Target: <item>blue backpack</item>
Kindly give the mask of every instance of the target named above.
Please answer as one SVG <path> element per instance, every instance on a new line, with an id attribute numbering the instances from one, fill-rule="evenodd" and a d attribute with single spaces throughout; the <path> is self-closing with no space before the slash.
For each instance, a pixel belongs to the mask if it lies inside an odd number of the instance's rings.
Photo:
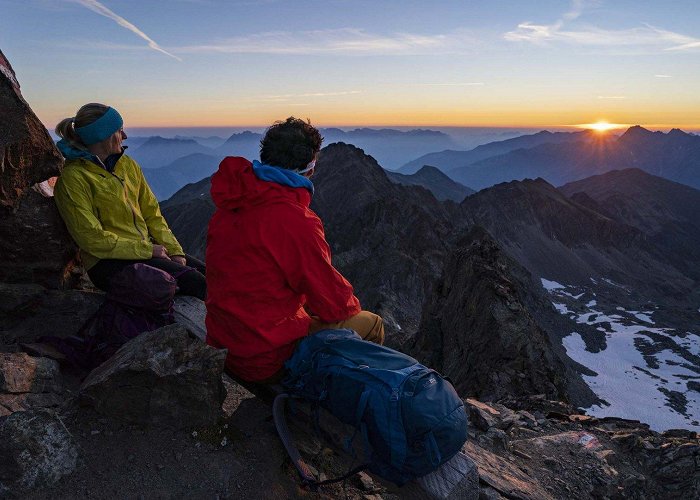
<path id="1" fill-rule="evenodd" d="M 372 472 L 399 485 L 432 472 L 459 452 L 467 437 L 467 418 L 463 403 L 450 383 L 434 371 L 420 364 L 413 358 L 389 348 L 363 340 L 353 330 L 324 330 L 305 338 L 285 365 L 288 374 L 281 383 L 291 396 L 310 401 L 327 410 L 342 422 L 352 425 L 364 439 L 369 455 L 365 457 L 365 466 Z"/>

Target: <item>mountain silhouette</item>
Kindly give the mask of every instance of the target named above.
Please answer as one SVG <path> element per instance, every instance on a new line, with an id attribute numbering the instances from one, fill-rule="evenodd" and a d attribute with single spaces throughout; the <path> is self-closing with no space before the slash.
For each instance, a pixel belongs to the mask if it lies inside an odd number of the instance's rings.
<path id="1" fill-rule="evenodd" d="M 210 154 L 194 153 L 177 159 L 165 166 L 153 169 L 144 169 L 144 175 L 156 197 L 160 200 L 170 197 L 182 187 L 187 184 L 198 181 L 213 174 L 216 170 L 220 162 L 220 158 Z"/>
<path id="2" fill-rule="evenodd" d="M 143 169 L 151 169 L 165 166 L 182 157 L 196 153 L 205 154 L 212 154 L 213 150 L 200 144 L 192 139 L 179 139 L 165 138 L 158 136 L 153 136 L 148 139 L 139 146 L 134 148 L 133 151 L 129 149 L 127 154 L 137 161 Z"/>
<path id="3" fill-rule="evenodd" d="M 467 196 L 474 193 L 475 191 L 454 181 L 440 170 L 435 167 L 426 165 L 413 174 L 408 175 L 387 170 L 386 173 L 391 181 L 399 184 L 408 185 L 417 185 L 422 186 L 430 190 L 437 199 L 442 201 L 449 200 L 460 202 Z"/>

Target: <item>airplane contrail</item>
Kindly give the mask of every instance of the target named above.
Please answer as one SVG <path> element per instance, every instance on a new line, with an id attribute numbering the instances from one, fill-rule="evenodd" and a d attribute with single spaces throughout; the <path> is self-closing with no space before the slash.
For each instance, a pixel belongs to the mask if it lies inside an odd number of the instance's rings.
<path id="1" fill-rule="evenodd" d="M 82 5 L 87 8 L 103 16 L 113 20 L 119 25 L 129 30 L 148 42 L 148 46 L 153 49 L 177 60 L 182 62 L 182 59 L 168 52 L 162 48 L 152 39 L 134 25 L 105 6 L 96 0 L 70 0 Z"/>

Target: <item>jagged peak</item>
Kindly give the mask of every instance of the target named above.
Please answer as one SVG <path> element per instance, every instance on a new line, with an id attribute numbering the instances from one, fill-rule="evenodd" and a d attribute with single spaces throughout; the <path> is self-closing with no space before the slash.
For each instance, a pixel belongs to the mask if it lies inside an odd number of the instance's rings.
<path id="1" fill-rule="evenodd" d="M 421 167 L 414 175 L 428 175 L 449 178 L 446 174 L 436 167 L 431 165 L 426 164 Z"/>
<path id="2" fill-rule="evenodd" d="M 372 156 L 366 154 L 364 150 L 354 145 L 343 142 L 336 142 L 328 145 L 321 150 L 320 159 L 320 167 L 317 175 L 323 175 L 323 170 L 325 170 L 325 164 L 329 159 L 333 162 L 332 169 L 335 173 L 352 170 L 352 176 L 360 176 L 371 177 L 380 182 L 385 182 L 391 184 L 384 170 Z"/>
<path id="3" fill-rule="evenodd" d="M 230 141 L 234 141 L 242 139 L 246 139 L 255 136 L 260 136 L 260 134 L 247 130 L 246 131 L 233 133 L 226 141 L 227 144 Z"/>
<path id="4" fill-rule="evenodd" d="M 634 139 L 632 140 L 640 139 L 644 139 L 653 136 L 655 133 L 639 125 L 635 125 L 630 127 L 620 136 L 620 140 L 625 140 Z"/>
<path id="5" fill-rule="evenodd" d="M 691 135 L 678 128 L 672 128 L 667 134 L 668 137 L 688 137 Z"/>

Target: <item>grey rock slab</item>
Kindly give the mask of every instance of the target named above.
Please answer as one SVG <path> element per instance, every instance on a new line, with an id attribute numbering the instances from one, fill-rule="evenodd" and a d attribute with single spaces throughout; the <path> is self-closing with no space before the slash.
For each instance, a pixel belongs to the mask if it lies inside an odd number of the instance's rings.
<path id="1" fill-rule="evenodd" d="M 460 452 L 443 464 L 436 470 L 416 480 L 423 491 L 433 499 L 448 499 L 475 500 L 479 498 L 479 476 L 476 464 L 466 455 Z"/>
<path id="2" fill-rule="evenodd" d="M 206 309 L 205 303 L 201 300 L 195 297 L 177 295 L 174 301 L 174 315 L 176 323 L 181 324 L 202 341 L 206 341 L 206 329 L 205 325 Z"/>
<path id="3" fill-rule="evenodd" d="M 8 417 L 0 418 L 0 497 L 7 495 L 20 495 L 34 489 L 50 486 L 64 476 L 72 473 L 76 467 L 78 451 L 72 437 L 55 414 L 46 409 L 14 413 Z"/>
<path id="4" fill-rule="evenodd" d="M 219 419 L 225 394 L 222 376 L 226 351 L 215 349 L 203 343 L 181 325 L 175 324 L 140 335 L 123 346 L 111 358 L 91 372 L 83 383 L 80 390 L 80 401 L 95 408 L 98 412 L 109 417 L 143 425 L 166 426 L 176 428 L 188 428 L 212 425 Z"/>
<path id="5" fill-rule="evenodd" d="M 511 464 L 499 456 L 471 443 L 467 442 L 462 450 L 476 465 L 478 469 L 480 481 L 491 487 L 505 497 L 515 499 L 537 499 L 548 500 L 553 498 L 539 483 L 534 477 L 526 474 L 516 466 Z"/>

